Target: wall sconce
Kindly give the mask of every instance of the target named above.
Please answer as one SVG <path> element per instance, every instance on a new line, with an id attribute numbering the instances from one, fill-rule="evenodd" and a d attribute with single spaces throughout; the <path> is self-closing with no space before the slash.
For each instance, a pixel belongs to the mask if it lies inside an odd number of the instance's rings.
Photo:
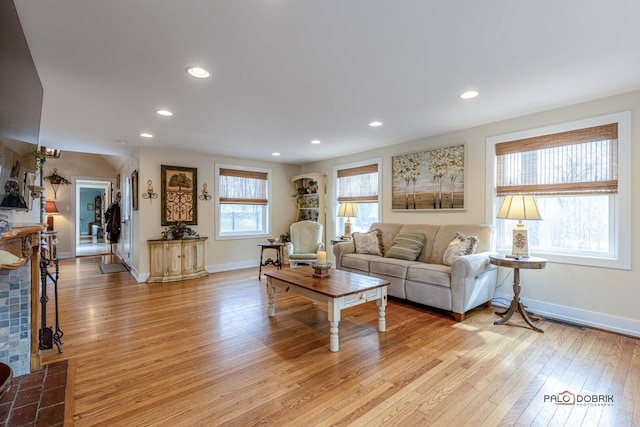
<path id="1" fill-rule="evenodd" d="M 155 199 L 159 196 L 158 195 L 157 193 L 153 192 L 153 187 L 152 180 L 149 179 L 148 182 L 147 191 L 141 195 L 145 199 Z"/>
<path id="2" fill-rule="evenodd" d="M 205 183 L 204 182 L 202 190 L 202 194 L 199 197 L 200 200 L 211 200 L 212 198 L 212 196 L 208 193 L 207 184 Z"/>

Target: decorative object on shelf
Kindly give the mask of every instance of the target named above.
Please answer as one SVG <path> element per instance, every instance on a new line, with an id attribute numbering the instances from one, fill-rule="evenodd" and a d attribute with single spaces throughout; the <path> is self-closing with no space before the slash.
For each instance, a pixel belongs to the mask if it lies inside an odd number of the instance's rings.
<path id="1" fill-rule="evenodd" d="M 190 227 L 189 228 L 185 222 L 180 221 L 170 225 L 162 233 L 162 238 L 167 239 L 171 236 L 172 239 L 182 239 L 185 234 L 190 238 L 198 237 L 198 233 Z"/>
<path id="2" fill-rule="evenodd" d="M 327 263 L 327 262 L 321 264 L 316 262 L 317 263 L 312 263 L 312 266 L 314 270 L 313 276 L 315 277 L 322 278 L 330 277 L 330 273 L 329 272 L 332 265 L 331 263 Z"/>
<path id="3" fill-rule="evenodd" d="M 9 222 L 9 218 L 8 216 L 4 214 L 0 214 L 0 233 L 4 233 L 10 230 L 11 228 L 11 223 Z"/>
<path id="4" fill-rule="evenodd" d="M 30 153 L 34 157 L 36 170 L 42 170 L 46 161 L 47 157 L 48 157 L 46 151 L 38 150 L 36 150 Z"/>
<path id="5" fill-rule="evenodd" d="M 278 239 L 276 238 L 267 238 L 267 241 L 272 244 L 278 243 Z"/>
<path id="6" fill-rule="evenodd" d="M 202 194 L 199 197 L 200 200 L 211 200 L 212 198 L 208 191 L 207 184 L 205 183 L 204 182 L 202 190 Z"/>
<path id="7" fill-rule="evenodd" d="M 351 226 L 350 217 L 357 217 L 358 213 L 357 208 L 357 204 L 353 202 L 342 202 L 339 208 L 338 217 L 346 217 L 347 219 L 344 225 L 344 233 L 342 237 L 346 239 L 351 239 Z"/>
<path id="8" fill-rule="evenodd" d="M 158 194 L 153 191 L 153 186 L 152 181 L 153 180 L 149 179 L 146 193 L 143 193 L 142 196 L 143 198 L 148 199 L 150 200 L 158 198 Z"/>
<path id="9" fill-rule="evenodd" d="M 54 220 L 53 215 L 59 214 L 59 210 L 58 209 L 55 201 L 51 200 L 46 200 L 45 207 L 45 211 L 47 215 L 47 230 L 49 231 L 53 231 L 54 229 Z"/>
<path id="10" fill-rule="evenodd" d="M 137 170 L 132 171 L 131 180 L 131 187 L 132 205 L 132 209 L 134 210 L 138 210 L 139 208 L 138 202 L 139 200 L 138 196 L 139 194 L 139 175 Z"/>
<path id="11" fill-rule="evenodd" d="M 61 150 L 59 149 L 46 148 L 46 157 L 51 158 L 59 158 L 61 154 Z"/>
<path id="12" fill-rule="evenodd" d="M 430 150 L 406 154 L 392 157 L 392 210 L 425 210 L 464 209 L 464 180 L 465 158 L 465 144 L 459 144 Z"/>
<path id="13" fill-rule="evenodd" d="M 317 173 L 309 173 L 302 175 L 294 176 L 291 179 L 296 191 L 292 196 L 296 198 L 297 206 L 297 214 L 295 218 L 295 222 L 304 221 L 312 221 L 320 223 L 324 226 L 325 220 L 325 183 L 326 179 L 325 175 Z"/>
<path id="14" fill-rule="evenodd" d="M 175 222 L 183 222 L 189 225 L 197 225 L 197 169 L 193 168 L 161 165 L 161 225 L 166 226 L 170 225 Z"/>
<path id="15" fill-rule="evenodd" d="M 7 180 L 4 187 L 6 193 L 0 205 L 2 207 L 24 209 L 28 209 L 26 202 L 20 191 L 18 182 L 14 180 Z"/>
<path id="16" fill-rule="evenodd" d="M 54 168 L 52 174 L 44 177 L 44 181 L 45 180 L 49 181 L 53 189 L 54 195 L 54 200 L 57 199 L 57 191 L 60 185 L 69 185 L 72 183 L 64 177 L 59 174 L 56 167 Z"/>
<path id="17" fill-rule="evenodd" d="M 534 195 L 529 195 L 518 194 L 516 195 L 506 195 L 496 218 L 503 219 L 516 219 L 519 221 L 517 225 L 513 230 L 512 254 L 506 256 L 512 258 L 520 259 L 529 257 L 528 246 L 528 232 L 521 220 L 542 220 L 541 216 L 538 210 Z"/>

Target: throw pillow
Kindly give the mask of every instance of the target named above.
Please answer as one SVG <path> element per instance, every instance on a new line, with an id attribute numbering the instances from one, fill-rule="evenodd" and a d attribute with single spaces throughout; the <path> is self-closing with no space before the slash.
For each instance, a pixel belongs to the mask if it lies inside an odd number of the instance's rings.
<path id="1" fill-rule="evenodd" d="M 393 245 L 385 255 L 385 257 L 414 261 L 417 259 L 425 244 L 426 238 L 424 233 L 399 233 L 394 239 Z"/>
<path id="2" fill-rule="evenodd" d="M 476 249 L 478 241 L 478 237 L 473 235 L 466 235 L 460 232 L 456 232 L 456 237 L 449 245 L 443 256 L 443 264 L 450 266 L 457 257 L 474 253 Z"/>
<path id="3" fill-rule="evenodd" d="M 383 248 L 381 231 L 378 228 L 365 233 L 356 232 L 352 233 L 355 247 L 355 252 L 358 254 L 366 254 L 382 256 L 383 254 Z"/>

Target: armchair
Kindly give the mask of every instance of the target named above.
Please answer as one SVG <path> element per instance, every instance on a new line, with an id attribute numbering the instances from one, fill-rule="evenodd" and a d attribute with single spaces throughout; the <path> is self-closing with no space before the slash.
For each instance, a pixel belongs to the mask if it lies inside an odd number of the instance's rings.
<path id="1" fill-rule="evenodd" d="M 324 244 L 322 241 L 323 228 L 322 224 L 312 221 L 300 221 L 290 225 L 290 231 L 291 241 L 287 243 L 287 247 L 289 255 L 290 265 L 292 268 L 301 263 L 307 264 L 316 261 L 317 255 L 317 251 L 324 249 Z"/>

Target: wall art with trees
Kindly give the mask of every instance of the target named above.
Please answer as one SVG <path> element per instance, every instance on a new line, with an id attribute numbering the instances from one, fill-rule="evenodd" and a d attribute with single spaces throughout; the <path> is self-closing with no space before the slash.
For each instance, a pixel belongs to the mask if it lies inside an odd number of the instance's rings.
<path id="1" fill-rule="evenodd" d="M 433 210 L 464 209 L 464 182 L 465 160 L 465 144 L 461 144 L 400 155 L 392 157 L 392 210 Z"/>

